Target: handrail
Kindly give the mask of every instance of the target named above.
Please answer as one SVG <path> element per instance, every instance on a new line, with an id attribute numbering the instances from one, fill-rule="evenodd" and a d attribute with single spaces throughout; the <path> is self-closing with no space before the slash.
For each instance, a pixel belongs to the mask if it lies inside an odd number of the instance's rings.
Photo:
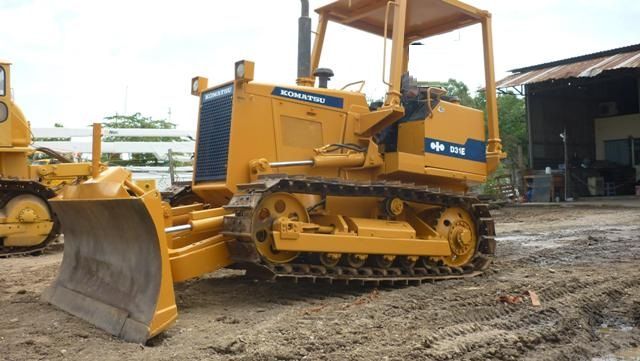
<path id="1" fill-rule="evenodd" d="M 349 83 L 345 85 L 340 89 L 341 91 L 346 89 L 348 87 L 357 84 L 361 84 L 361 85 L 358 91 L 359 93 L 363 91 L 362 90 L 365 84 L 365 80 L 359 80 L 361 81 L 357 81 Z"/>
<path id="2" fill-rule="evenodd" d="M 384 30 L 383 41 L 383 58 L 382 79 L 383 83 L 388 86 L 392 85 L 386 81 L 386 58 L 388 27 L 388 21 L 390 5 L 395 5 L 397 4 L 393 1 L 388 1 L 386 5 L 385 14 Z"/>
<path id="3" fill-rule="evenodd" d="M 441 100 L 442 96 L 447 94 L 447 90 L 441 87 L 430 87 L 427 89 L 428 101 L 428 105 L 430 113 L 430 118 L 433 118 L 434 114 L 433 113 L 433 108 L 431 104 L 431 97 L 432 91 L 434 91 L 436 100 L 439 101 Z"/>

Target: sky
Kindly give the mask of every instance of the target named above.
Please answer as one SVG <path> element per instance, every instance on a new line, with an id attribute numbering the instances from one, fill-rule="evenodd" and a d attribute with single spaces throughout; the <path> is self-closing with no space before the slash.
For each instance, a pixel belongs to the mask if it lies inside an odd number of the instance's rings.
<path id="1" fill-rule="evenodd" d="M 246 59 L 256 62 L 255 80 L 263 83 L 296 84 L 297 24 L 300 8 L 298 0 L 188 0 L 176 1 L 154 0 L 118 0 L 100 1 L 78 0 L 0 0 L 0 22 L 3 33 L 0 39 L 0 59 L 12 61 L 12 85 L 15 99 L 34 127 L 50 127 L 60 122 L 66 127 L 83 127 L 114 114 L 131 114 L 137 112 L 158 119 L 169 119 L 180 129 L 196 129 L 198 99 L 190 95 L 190 79 L 196 75 L 209 77 L 209 86 L 233 79 L 233 65 L 237 60 Z M 497 80 L 503 77 L 512 69 L 633 44 L 640 43 L 640 0 L 466 0 L 470 4 L 493 13 L 495 66 Z M 411 47 L 409 71 L 420 80 L 442 81 L 452 78 L 464 81 L 472 90 L 482 86 L 484 78 L 480 27 L 477 25 L 423 41 L 424 46 Z M 382 82 L 383 38 L 330 23 L 320 66 L 334 69 L 335 76 L 328 86 L 338 88 L 353 81 L 366 80 L 365 92 L 372 98 L 382 97 L 386 90 Z M 331 2 L 327 0 L 310 0 L 312 9 Z M 315 12 L 312 16 L 314 30 L 316 22 Z"/>

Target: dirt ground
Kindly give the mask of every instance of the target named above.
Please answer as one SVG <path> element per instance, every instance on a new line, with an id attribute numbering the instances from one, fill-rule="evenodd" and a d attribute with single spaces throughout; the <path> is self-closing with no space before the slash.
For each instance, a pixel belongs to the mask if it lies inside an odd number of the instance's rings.
<path id="1" fill-rule="evenodd" d="M 245 278 L 236 271 L 224 271 L 177 286 L 177 298 L 180 314 L 177 325 L 144 346 L 123 342 L 41 301 L 39 295 L 54 277 L 62 255 L 61 249 L 48 251 L 44 256 L 0 259 L 0 360 L 334 360 L 640 360 L 640 209 L 570 207 L 542 208 L 505 208 L 494 211 L 499 234 L 497 259 L 491 271 L 481 277 L 401 288 L 336 287 L 257 282 Z M 541 306 L 533 306 L 529 296 L 521 296 L 530 289 L 539 296 Z M 515 304 L 500 302 L 500 296 L 514 296 Z"/>

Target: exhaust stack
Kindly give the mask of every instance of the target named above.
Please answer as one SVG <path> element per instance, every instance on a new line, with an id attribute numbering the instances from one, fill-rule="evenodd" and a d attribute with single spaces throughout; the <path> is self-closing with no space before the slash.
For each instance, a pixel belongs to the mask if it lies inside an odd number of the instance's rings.
<path id="1" fill-rule="evenodd" d="M 311 19 L 309 16 L 309 0 L 301 0 L 301 15 L 299 19 L 298 40 L 298 55 L 297 84 L 301 84 L 302 79 L 311 77 L 310 61 L 311 43 Z"/>

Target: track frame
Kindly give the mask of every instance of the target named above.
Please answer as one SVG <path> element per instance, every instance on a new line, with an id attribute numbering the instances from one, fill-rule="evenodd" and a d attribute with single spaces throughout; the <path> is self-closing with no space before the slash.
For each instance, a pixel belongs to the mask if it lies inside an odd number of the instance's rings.
<path id="1" fill-rule="evenodd" d="M 225 216 L 223 234 L 232 238 L 227 244 L 232 259 L 256 277 L 275 280 L 280 279 L 295 282 L 358 284 L 388 285 L 417 284 L 439 280 L 472 277 L 482 274 L 489 266 L 495 254 L 495 227 L 487 205 L 482 203 L 475 197 L 469 195 L 448 193 L 424 186 L 393 181 L 362 182 L 301 176 L 272 175 L 264 177 L 253 183 L 239 185 L 237 193 L 224 208 L 235 213 L 231 216 Z M 430 266 L 409 268 L 393 267 L 389 268 L 369 267 L 354 268 L 345 266 L 329 267 L 303 262 L 295 262 L 284 264 L 273 264 L 263 259 L 259 254 L 252 239 L 251 220 L 256 209 L 262 198 L 276 192 L 281 192 L 327 196 L 398 198 L 404 201 L 447 207 L 458 207 L 466 209 L 475 221 L 478 238 L 478 249 L 470 263 L 462 267 Z"/>

